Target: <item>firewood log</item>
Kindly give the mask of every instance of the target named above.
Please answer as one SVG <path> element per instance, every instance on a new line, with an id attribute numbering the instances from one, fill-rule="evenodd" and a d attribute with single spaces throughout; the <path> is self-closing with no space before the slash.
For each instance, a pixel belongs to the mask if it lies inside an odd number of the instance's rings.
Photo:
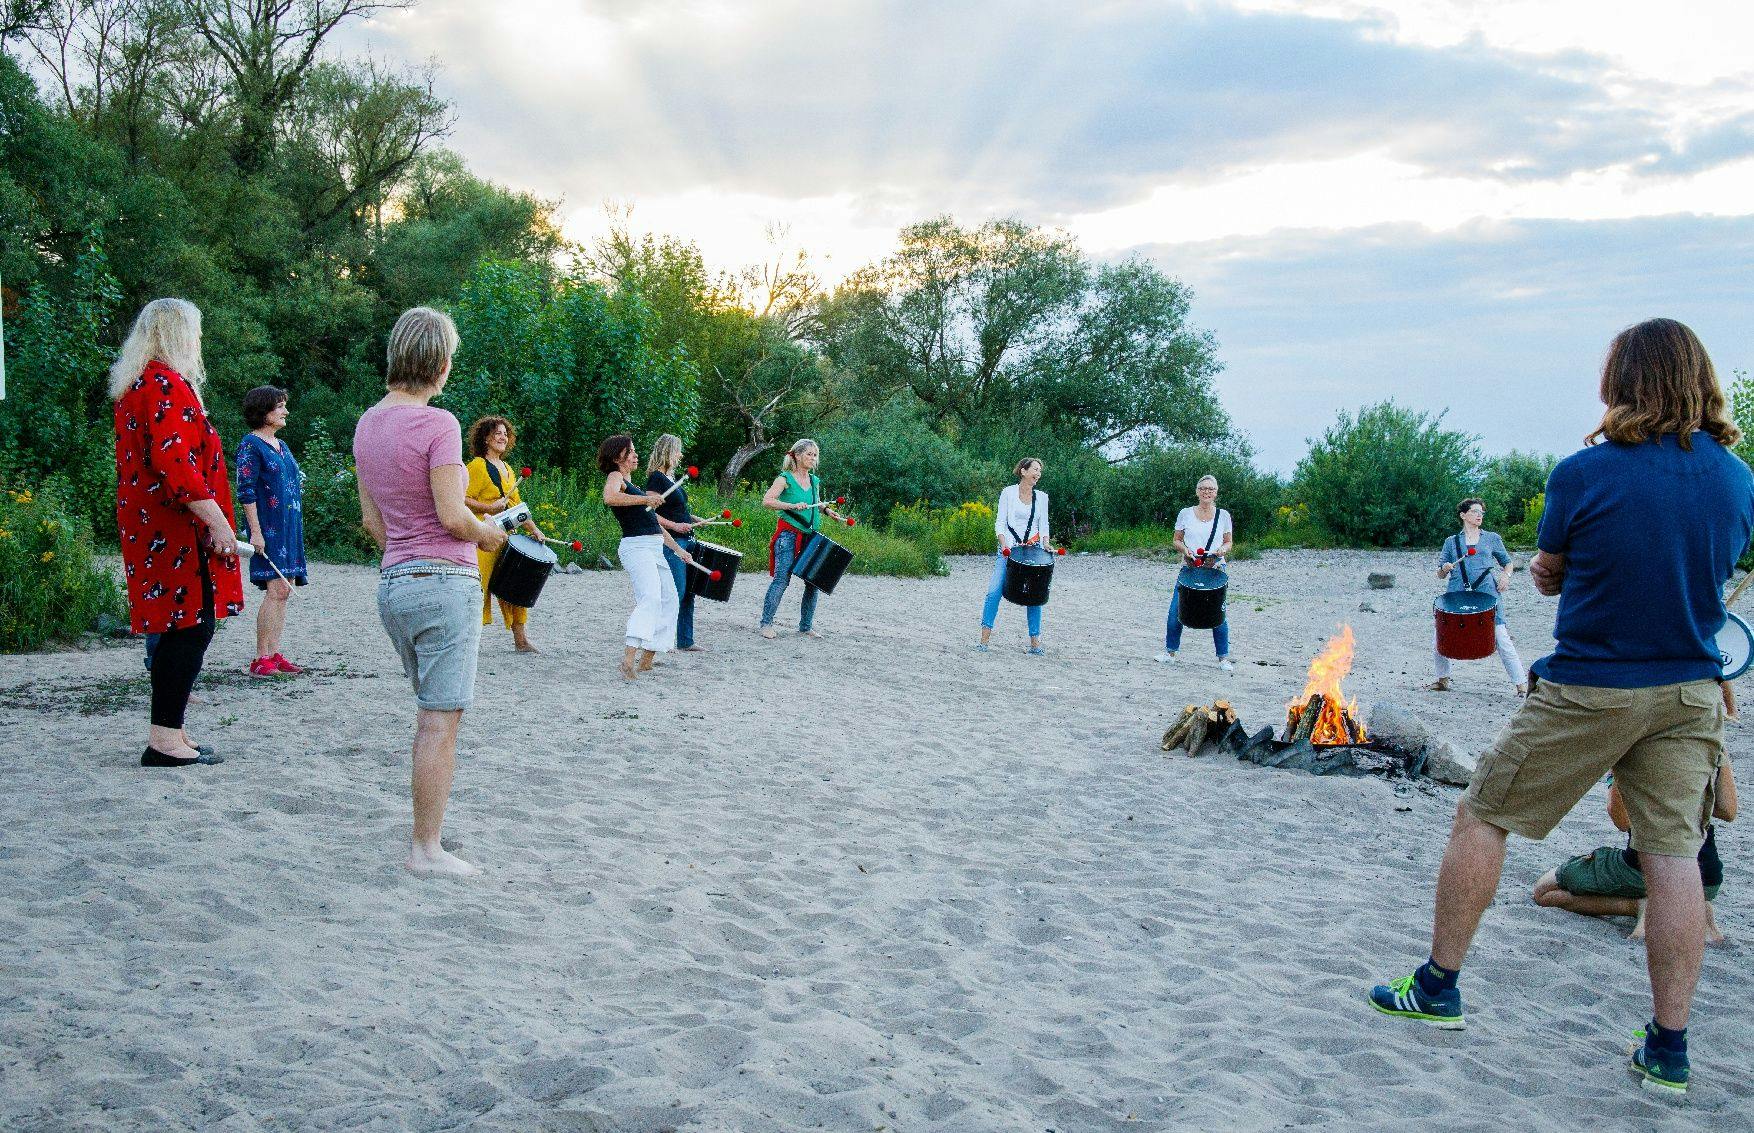
<path id="1" fill-rule="evenodd" d="M 1194 714 L 1189 730 L 1184 738 L 1185 746 L 1190 756 L 1196 755 L 1205 738 L 1210 722 L 1206 711 L 1199 711 Z"/>
<path id="2" fill-rule="evenodd" d="M 1295 727 L 1288 738 L 1293 743 L 1303 740 L 1309 740 L 1317 724 L 1325 703 L 1325 696 L 1321 694 L 1312 694 L 1308 699 Z"/>
<path id="3" fill-rule="evenodd" d="M 1188 705 L 1182 712 L 1175 723 L 1166 731 L 1161 744 L 1161 750 L 1166 752 L 1179 746 L 1182 738 L 1198 709 L 1198 705 Z"/>

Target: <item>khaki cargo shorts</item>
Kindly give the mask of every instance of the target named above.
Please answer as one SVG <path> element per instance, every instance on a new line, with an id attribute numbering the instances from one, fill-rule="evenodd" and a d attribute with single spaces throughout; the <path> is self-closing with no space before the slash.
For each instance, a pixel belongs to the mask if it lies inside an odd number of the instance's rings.
<path id="1" fill-rule="evenodd" d="M 1724 709 L 1719 682 L 1709 680 L 1647 688 L 1621 689 L 1539 682 L 1481 759 L 1465 796 L 1469 809 L 1482 821 L 1534 840 L 1542 840 L 1606 773 L 1612 770 L 1630 819 L 1632 847 L 1642 853 L 1691 858 L 1698 854 L 1713 805 L 1716 778 L 1723 755 L 1722 732 Z"/>

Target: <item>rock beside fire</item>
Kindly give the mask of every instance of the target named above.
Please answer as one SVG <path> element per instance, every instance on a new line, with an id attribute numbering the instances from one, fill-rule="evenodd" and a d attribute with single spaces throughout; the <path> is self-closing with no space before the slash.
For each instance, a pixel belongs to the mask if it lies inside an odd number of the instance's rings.
<path id="1" fill-rule="evenodd" d="M 1410 709 L 1392 702 L 1378 702 L 1371 707 L 1367 720 L 1367 727 L 1373 741 L 1416 755 L 1418 772 L 1445 784 L 1466 786 L 1473 773 L 1476 759 L 1448 738 L 1433 735 Z"/>
<path id="2" fill-rule="evenodd" d="M 1446 739 L 1435 737 L 1428 744 L 1425 751 L 1424 774 L 1437 781 L 1456 786 L 1467 786 L 1475 771 L 1476 757 L 1463 751 Z"/>
<path id="3" fill-rule="evenodd" d="M 1373 572 L 1368 575 L 1367 582 L 1370 589 L 1377 590 L 1394 588 L 1396 584 L 1396 577 L 1393 573 Z"/>

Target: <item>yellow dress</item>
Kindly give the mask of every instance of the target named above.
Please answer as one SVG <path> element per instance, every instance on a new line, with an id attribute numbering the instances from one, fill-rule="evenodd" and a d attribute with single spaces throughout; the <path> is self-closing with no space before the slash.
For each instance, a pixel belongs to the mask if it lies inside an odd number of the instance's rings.
<path id="1" fill-rule="evenodd" d="M 466 494 L 470 500 L 484 505 L 506 497 L 511 507 L 521 502 L 516 474 L 502 462 L 499 466 L 504 491 L 495 485 L 489 474 L 486 457 L 475 457 L 466 464 L 467 478 Z M 498 553 L 477 549 L 478 563 L 483 594 L 482 611 L 482 625 L 491 624 L 492 600 L 487 588 Z M 502 600 L 499 604 L 507 627 L 521 626 L 527 623 L 529 609 L 512 605 Z"/>

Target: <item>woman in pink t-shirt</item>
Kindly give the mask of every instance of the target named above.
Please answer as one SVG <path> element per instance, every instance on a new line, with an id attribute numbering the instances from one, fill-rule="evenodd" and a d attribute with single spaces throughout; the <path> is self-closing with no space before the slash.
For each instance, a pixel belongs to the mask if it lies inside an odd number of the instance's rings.
<path id="1" fill-rule="evenodd" d="M 469 876 L 481 871 L 441 848 L 441 827 L 455 766 L 455 749 L 462 711 L 472 702 L 480 624 L 476 547 L 497 551 L 508 539 L 501 527 L 477 519 L 466 506 L 460 425 L 452 414 L 427 403 L 444 388 L 459 338 L 449 317 L 428 307 L 405 311 L 389 337 L 387 395 L 363 415 L 355 429 L 354 452 L 363 524 L 383 551 L 378 599 L 379 615 L 412 684 L 419 705 L 413 752 L 413 838 L 406 868 L 419 874 Z"/>

